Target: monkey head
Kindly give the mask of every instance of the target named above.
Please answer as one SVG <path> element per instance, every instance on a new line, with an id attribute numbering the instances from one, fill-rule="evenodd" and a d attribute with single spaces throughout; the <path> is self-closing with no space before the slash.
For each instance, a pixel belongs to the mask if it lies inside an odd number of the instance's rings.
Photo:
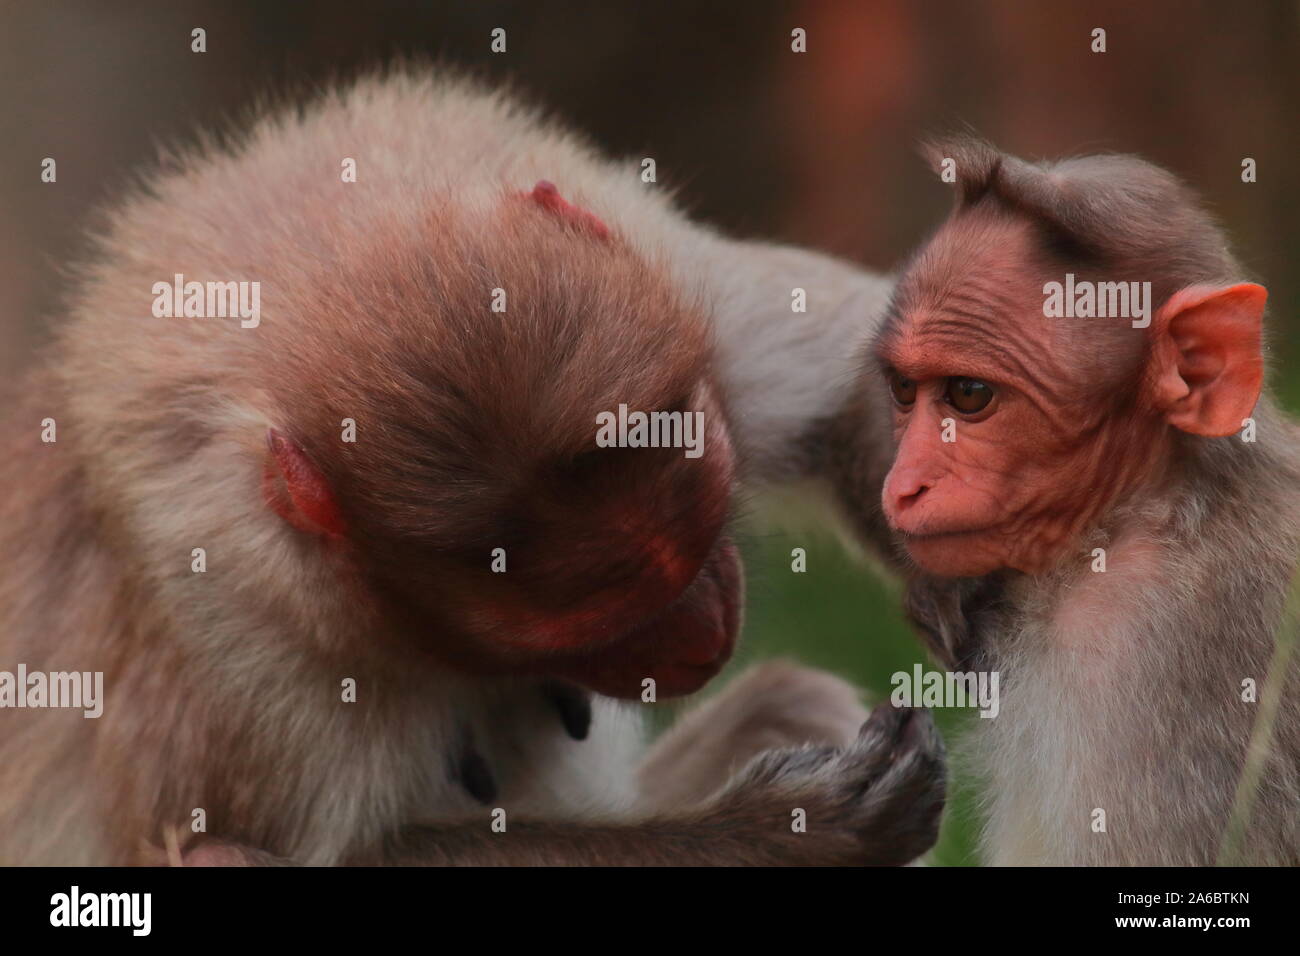
<path id="1" fill-rule="evenodd" d="M 926 571 L 945 576 L 979 576 L 1002 568 L 1037 574 L 1058 563 L 1107 510 L 1156 483 L 1175 481 L 1180 442 L 1230 435 L 1242 428 L 1259 398 L 1262 382 L 1261 327 L 1266 291 L 1242 280 L 1215 227 L 1180 183 L 1163 170 L 1131 157 L 1096 157 L 1037 167 L 998 153 L 982 143 L 959 142 L 933 148 L 935 158 L 956 157 L 960 197 L 955 212 L 909 264 L 897 287 L 889 316 L 873 348 L 878 401 L 892 404 L 896 454 L 883 487 L 881 508 L 912 559 Z M 1096 297 L 1059 308 L 1052 294 Z M 1107 315 L 1122 292 L 1130 306 Z"/>
<path id="2" fill-rule="evenodd" d="M 267 435 L 263 479 L 266 504 L 306 545 L 328 554 L 355 600 L 373 606 L 377 632 L 446 665 L 473 673 L 557 676 L 612 696 L 638 696 L 649 678 L 662 696 L 693 692 L 715 674 L 731 654 L 739 624 L 742 584 L 737 554 L 726 532 L 736 467 L 725 412 L 712 376 L 710 330 L 700 305 L 683 299 L 664 265 L 636 254 L 595 216 L 569 204 L 546 182 L 530 193 L 505 193 L 478 211 L 446 201 L 408 231 L 377 229 L 344 264 L 302 290 L 285 321 L 263 323 L 284 343 L 265 352 L 261 378 L 281 415 Z M 597 441 L 601 417 L 621 408 L 662 413 L 659 430 L 611 447 Z M 700 453 L 666 445 L 666 429 L 695 438 Z M 356 442 L 339 440 L 342 420 L 355 421 Z"/>

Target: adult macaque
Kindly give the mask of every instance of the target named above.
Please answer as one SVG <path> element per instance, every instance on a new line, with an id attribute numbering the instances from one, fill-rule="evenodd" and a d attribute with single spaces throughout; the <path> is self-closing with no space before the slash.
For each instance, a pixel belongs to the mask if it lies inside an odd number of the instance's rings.
<path id="1" fill-rule="evenodd" d="M 969 140 L 933 150 L 956 161 L 959 197 L 954 213 L 904 270 L 885 323 L 867 354 L 857 393 L 838 423 L 840 493 L 866 535 L 878 536 L 882 513 L 916 565 L 933 577 L 915 581 L 910 605 L 950 667 L 1001 671 L 1001 714 L 978 725 L 975 744 L 987 784 L 987 858 L 998 864 L 1121 864 L 1300 863 L 1300 656 L 1276 653 L 1287 627 L 1283 608 L 1300 553 L 1300 431 L 1262 390 L 1264 288 L 1246 281 L 1220 230 L 1183 185 L 1163 170 L 1129 156 L 1103 156 L 1034 166 Z M 882 487 L 879 437 L 892 431 L 894 454 Z M 1267 752 L 1256 778 L 1243 778 L 1249 748 Z M 1065 287 L 1079 296 L 1063 312 L 1050 298 Z"/>
<path id="2" fill-rule="evenodd" d="M 737 480 L 792 475 L 810 466 L 802 429 L 832 407 L 831 390 L 764 378 L 787 361 L 847 364 L 847 350 L 790 313 L 789 277 L 811 278 L 843 324 L 884 301 L 884 282 L 804 253 L 726 241 L 689 225 L 656 191 L 510 102 L 459 84 L 400 74 L 262 121 L 229 153 L 183 156 L 111 216 L 49 355 L 22 384 L 6 426 L 0 490 L 0 670 L 104 673 L 103 716 L 56 708 L 0 709 L 0 859 L 7 863 L 122 863 L 185 854 L 190 862 L 617 863 L 907 863 L 934 842 L 943 792 L 942 748 L 925 714 L 882 709 L 868 722 L 850 689 L 828 676 L 775 664 L 742 680 L 652 752 L 653 786 L 638 793 L 639 701 L 652 688 L 659 698 L 697 691 L 728 659 L 739 627 L 742 576 L 727 530 Z M 698 459 L 675 447 L 597 447 L 597 415 L 620 408 L 703 415 Z M 222 291 L 244 281 L 258 284 L 259 315 L 231 317 Z M 155 307 L 174 280 L 186 301 Z"/>

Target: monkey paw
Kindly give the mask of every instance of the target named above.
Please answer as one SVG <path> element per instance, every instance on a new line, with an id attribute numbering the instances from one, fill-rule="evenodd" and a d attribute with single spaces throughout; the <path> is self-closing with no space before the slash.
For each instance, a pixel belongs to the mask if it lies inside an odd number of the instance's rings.
<path id="1" fill-rule="evenodd" d="M 757 754 L 778 748 L 812 744 L 840 747 L 850 745 L 867 715 L 856 688 L 834 675 L 783 660 L 769 660 L 749 668 L 706 701 L 688 712 L 660 737 L 639 768 L 639 785 L 646 805 L 667 810 L 700 801 L 723 787 L 733 769 L 745 766 Z"/>
<path id="2" fill-rule="evenodd" d="M 983 636 L 992 630 L 985 616 L 995 610 L 1002 596 L 1004 587 L 999 575 L 990 575 L 976 579 L 948 579 L 918 574 L 908 582 L 904 602 L 905 612 L 922 641 L 935 659 L 948 670 L 978 670 L 983 649 Z"/>
<path id="3" fill-rule="evenodd" d="M 888 703 L 877 706 L 850 745 L 840 748 L 813 746 L 769 751 L 754 758 L 723 796 L 725 803 L 738 802 L 779 821 L 782 862 L 817 865 L 903 865 L 917 858 L 936 843 L 946 787 L 945 749 L 930 714 L 922 709 L 896 708 Z"/>

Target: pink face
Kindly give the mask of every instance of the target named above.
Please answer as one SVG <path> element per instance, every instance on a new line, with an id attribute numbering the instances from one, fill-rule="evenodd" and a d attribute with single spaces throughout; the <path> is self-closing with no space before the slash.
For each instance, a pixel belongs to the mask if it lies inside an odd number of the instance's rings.
<path id="1" fill-rule="evenodd" d="M 1010 222 L 993 222 L 974 235 L 951 228 L 940 233 L 900 285 L 899 314 L 876 348 L 894 406 L 895 460 L 883 487 L 882 506 L 890 526 L 900 534 L 909 554 L 925 571 L 946 576 L 975 576 L 1006 568 L 1037 574 L 1066 556 L 1080 533 L 1127 488 L 1144 479 L 1163 446 L 1165 428 L 1156 416 L 1115 416 L 1079 371 L 1080 353 L 1043 314 L 1043 278 L 1030 269 L 1029 229 Z"/>

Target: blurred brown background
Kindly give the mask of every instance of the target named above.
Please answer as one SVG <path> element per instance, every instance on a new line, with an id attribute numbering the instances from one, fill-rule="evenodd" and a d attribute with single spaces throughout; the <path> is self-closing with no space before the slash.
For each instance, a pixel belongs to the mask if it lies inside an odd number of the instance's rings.
<path id="1" fill-rule="evenodd" d="M 0 345 L 15 346 L 36 334 L 38 316 L 56 302 L 58 264 L 74 251 L 88 208 L 106 199 L 163 143 L 238 116 L 268 91 L 303 90 L 404 53 L 427 55 L 516 82 L 613 152 L 655 156 L 662 181 L 679 188 L 693 212 L 737 233 L 777 237 L 823 248 L 885 269 L 897 260 L 940 218 L 949 198 L 916 159 L 915 143 L 926 134 L 968 126 L 1020 155 L 1049 156 L 1104 149 L 1139 152 L 1176 170 L 1200 189 L 1227 222 L 1248 265 L 1272 288 L 1274 328 L 1294 332 L 1298 289 L 1293 250 L 1300 235 L 1300 181 L 1291 164 L 1300 151 L 1300 5 L 1292 0 L 1258 0 L 1250 3 L 1107 0 L 947 2 L 943 0 L 827 0 L 619 3 L 460 2 L 208 0 L 103 3 L 96 0 L 17 1 L 0 10 L 0 282 L 4 293 Z M 58 160 L 58 184 L 39 183 L 39 163 L 47 155 Z M 489 53 L 489 32 L 498 25 L 508 31 L 508 53 Z M 1242 184 L 1239 164 L 1246 155 L 1258 160 L 1259 183 Z M 207 29 L 208 53 L 190 53 L 190 29 Z M 790 30 L 807 29 L 808 53 L 790 52 Z M 1106 28 L 1108 52 L 1090 53 L 1090 31 Z M 21 361 L 21 350 L 10 347 L 0 369 Z"/>
<path id="2" fill-rule="evenodd" d="M 660 182 L 676 187 L 693 213 L 737 233 L 814 245 L 884 270 L 940 221 L 950 196 L 916 158 L 915 143 L 928 134 L 970 127 L 1009 151 L 1031 157 L 1106 150 L 1138 152 L 1177 171 L 1200 191 L 1225 221 L 1250 269 L 1271 288 L 1275 380 L 1292 409 L 1300 408 L 1300 273 L 1293 250 L 1300 244 L 1300 122 L 1300 4 L 1292 0 L 1235 3 L 1188 0 L 1089 0 L 953 2 L 922 0 L 599 3 L 461 2 L 210 0 L 105 3 L 100 0 L 18 1 L 0 11 L 0 375 L 21 365 L 58 301 L 60 265 L 76 254 L 89 210 L 109 200 L 161 144 L 233 119 L 269 93 L 305 90 L 406 53 L 429 56 L 519 85 L 613 153 L 656 157 Z M 923 657 L 899 619 L 896 597 L 843 561 L 834 544 L 797 539 L 809 552 L 809 574 L 789 575 L 790 538 L 756 532 L 747 553 L 751 582 L 746 641 L 749 654 L 793 653 L 887 692 L 889 673 Z M 971 861 L 970 807 L 960 796 L 946 825 L 939 861 Z M 58 160 L 58 184 L 40 183 L 40 162 L 47 155 Z M 207 29 L 207 53 L 190 53 L 190 30 Z M 489 33 L 506 28 L 508 53 L 491 54 Z M 790 32 L 806 28 L 808 53 L 792 54 Z M 1258 183 L 1241 182 L 1242 158 L 1258 161 Z M 1107 53 L 1091 53 L 1091 30 L 1107 30 Z M 962 718 L 941 714 L 950 733 Z"/>

